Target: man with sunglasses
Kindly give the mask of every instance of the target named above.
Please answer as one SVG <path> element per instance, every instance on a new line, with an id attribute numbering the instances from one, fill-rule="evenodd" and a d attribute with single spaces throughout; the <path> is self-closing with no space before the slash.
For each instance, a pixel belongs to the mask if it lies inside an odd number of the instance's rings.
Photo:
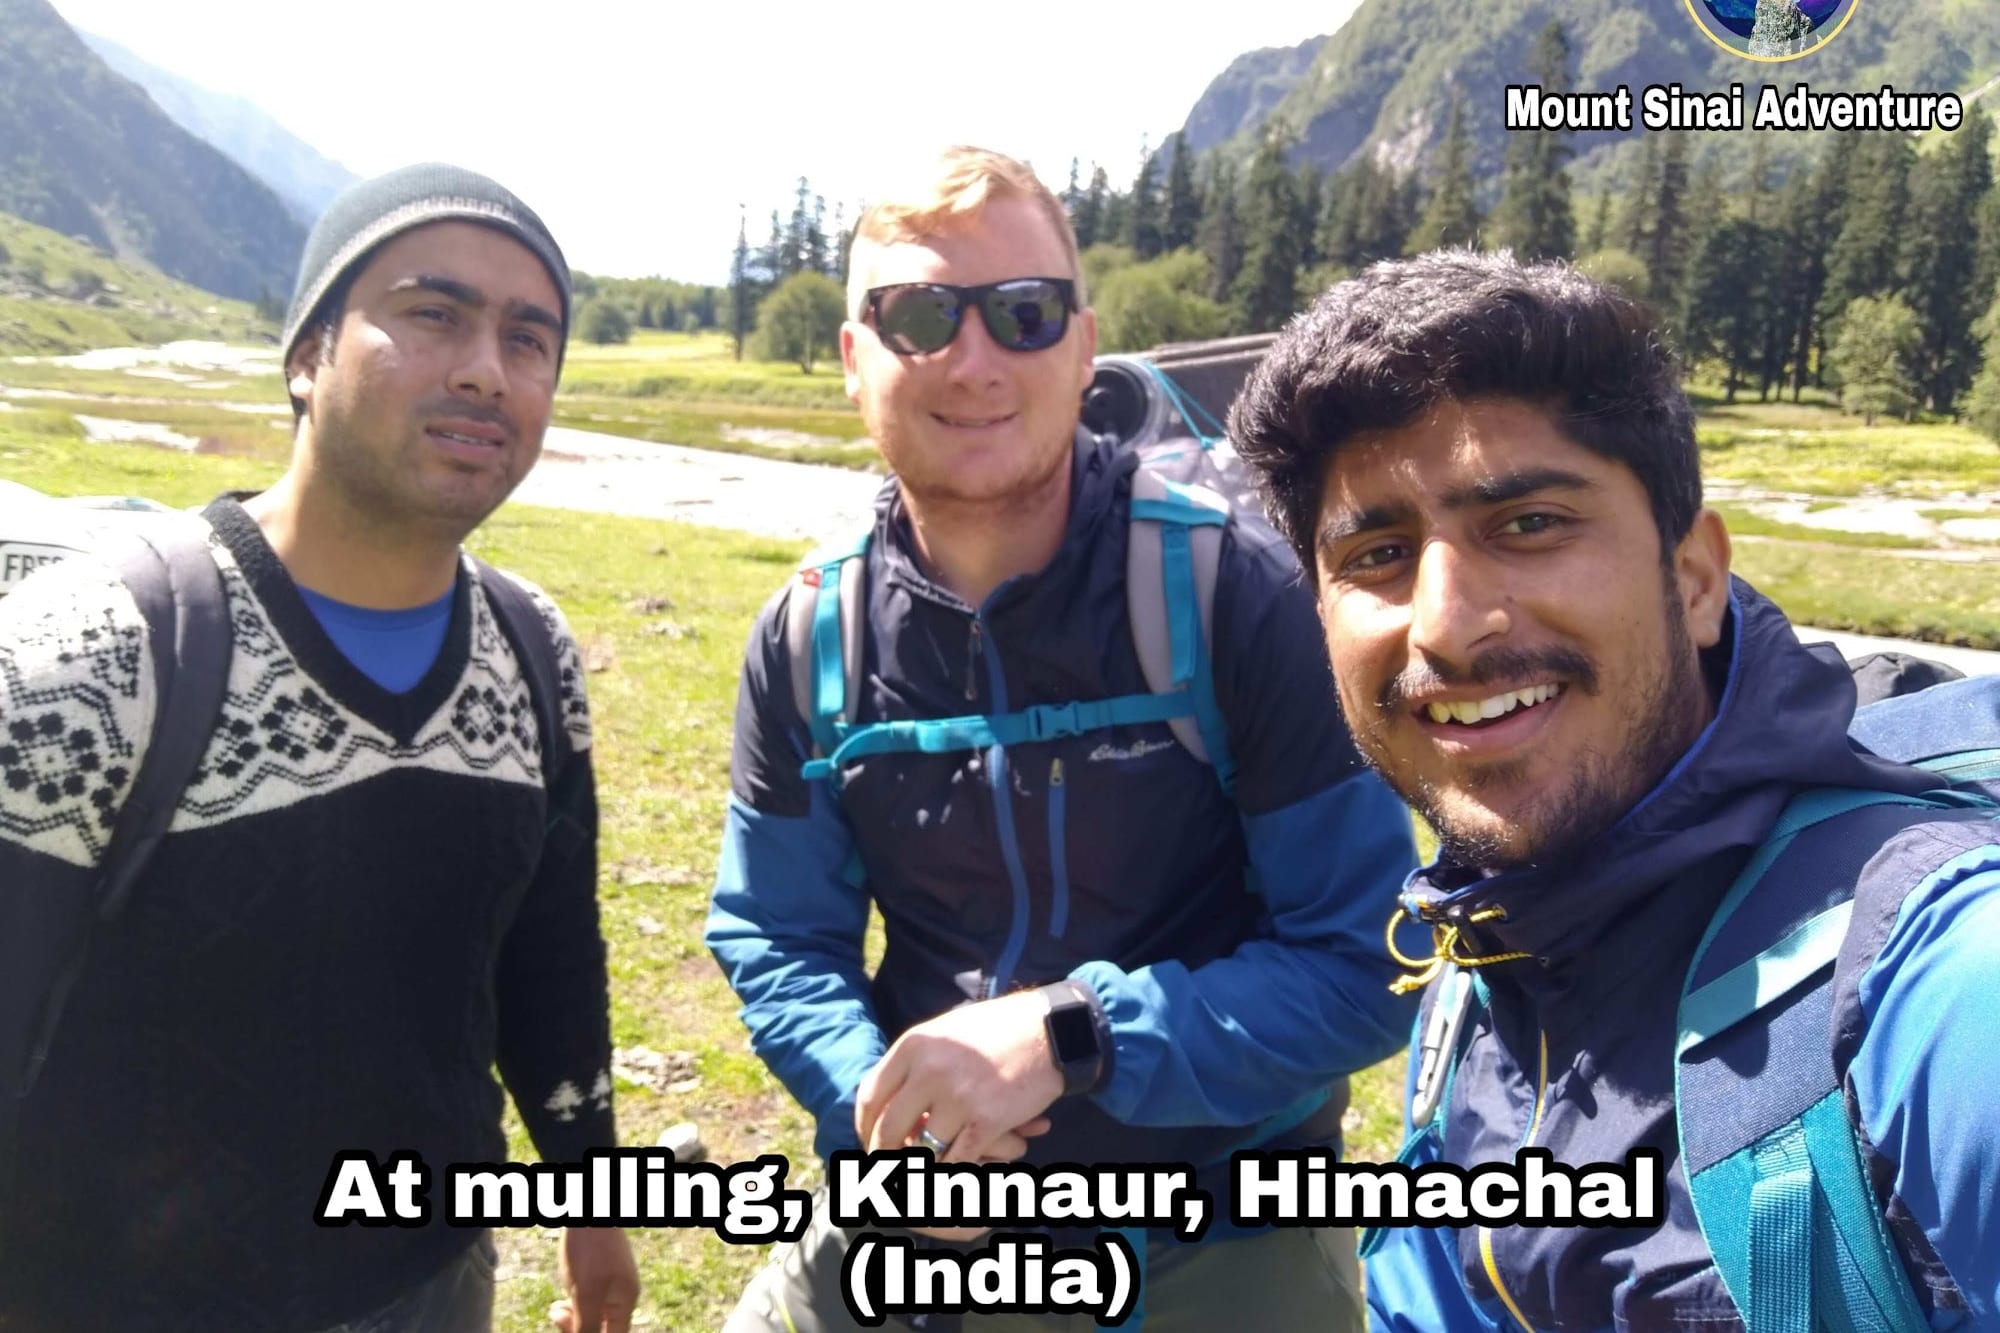
<path id="1" fill-rule="evenodd" d="M 1410 1012 L 1390 991 L 1379 928 L 1414 857 L 1405 810 L 1362 766 L 1333 709 L 1310 601 L 1282 549 L 1224 527 L 1208 658 L 1236 769 L 1233 792 L 1159 720 L 1003 740 L 1010 716 L 1146 694 L 1124 587 L 1136 458 L 1078 431 L 1096 340 L 1073 235 L 1060 205 L 1025 164 L 978 149 L 950 149 L 919 186 L 872 207 L 857 226 L 842 347 L 848 387 L 893 473 L 860 553 L 833 567 L 816 564 L 770 601 L 751 636 L 739 697 L 732 791 L 707 939 L 741 998 L 755 1049 L 817 1119 L 819 1152 L 923 1145 L 948 1162 L 1188 1163 L 1215 1198 L 1215 1221 L 1200 1245 L 1143 1235 L 1148 1328 L 1353 1329 L 1360 1321 L 1351 1234 L 1335 1229 L 1231 1230 L 1226 1165 L 1232 1149 L 1336 1144 L 1347 1075 L 1397 1046 Z M 812 1229 L 755 1280 L 728 1326 L 731 1331 L 853 1329 L 841 1295 L 842 1258 L 852 1241 L 820 1208 Z M 853 573 L 853 670 L 837 650 L 804 660 L 788 624 Z M 884 722 L 939 741 L 845 757 L 838 742 Z M 980 1329 L 1080 1327 L 1077 1316 L 965 1315 Z M 813 693 L 836 685 L 851 679 L 842 728 L 827 735 Z M 883 914 L 887 950 L 871 978 L 862 951 L 871 902 Z M 920 1244 L 972 1246 L 982 1234 L 971 1228 L 920 1233 Z"/>

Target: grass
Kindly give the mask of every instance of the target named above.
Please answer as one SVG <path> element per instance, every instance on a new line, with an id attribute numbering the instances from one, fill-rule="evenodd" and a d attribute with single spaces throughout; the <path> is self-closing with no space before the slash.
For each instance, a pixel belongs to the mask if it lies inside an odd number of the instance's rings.
<path id="1" fill-rule="evenodd" d="M 92 370 L 40 360 L 9 359 L 0 362 L 0 385 L 12 390 L 30 390 L 46 394 L 98 397 L 126 397 L 143 400 L 184 402 L 209 400 L 271 403 L 283 410 L 287 403 L 281 377 L 275 373 L 240 377 L 219 373 L 189 383 L 131 374 L 118 370 Z"/>
<path id="2" fill-rule="evenodd" d="M 1827 628 L 1986 649 L 2000 649 L 2000 576 L 1990 564 L 1959 564 L 1776 541 L 1739 543 L 1733 554 L 1734 570 L 1771 598 L 1795 621 Z"/>
<path id="3" fill-rule="evenodd" d="M 821 463 L 861 470 L 879 470 L 879 457 L 865 438 L 865 427 L 846 396 L 839 364 L 822 365 L 808 376 L 795 365 L 734 360 L 729 337 L 714 333 L 687 334 L 638 329 L 630 343 L 599 346 L 580 344 L 570 347 L 557 408 L 557 421 L 562 424 L 652 441 L 741 453 L 784 461 Z"/>
<path id="4" fill-rule="evenodd" d="M 1876 549 L 1932 549 L 1934 543 L 1900 534 L 1826 529 L 1765 518 L 1741 505 L 1717 502 L 1713 507 L 1725 518 L 1731 536 L 1748 536 Z"/>
<path id="5" fill-rule="evenodd" d="M 703 403 L 674 400 L 579 398 L 565 392 L 556 403 L 557 424 L 663 443 L 753 455 L 785 461 L 827 464 L 865 471 L 880 470 L 879 454 L 864 436 L 858 413 L 775 407 L 752 403 Z"/>
<path id="6" fill-rule="evenodd" d="M 881 463 L 856 410 L 847 402 L 837 366 L 807 377 L 795 366 L 733 361 L 726 337 L 641 331 L 630 345 L 603 347 L 581 344 L 571 347 L 554 413 L 556 424 L 649 441 L 877 472 Z M 266 425 L 290 416 L 279 375 L 234 376 L 220 373 L 192 383 L 56 364 L 46 360 L 0 361 L 0 388 L 35 391 L 10 401 L 100 416 L 155 422 L 206 441 L 203 448 L 281 458 L 288 447 L 287 432 Z M 270 418 L 200 404 L 271 403 Z"/>
<path id="7" fill-rule="evenodd" d="M 730 337 L 713 331 L 691 334 L 635 329 L 631 342 L 599 346 L 576 341 L 568 350 L 564 373 L 564 393 L 581 397 L 628 397 L 741 402 L 850 411 L 839 362 L 819 363 L 809 375 L 793 364 L 734 359 Z"/>
<path id="8" fill-rule="evenodd" d="M 0 241 L 10 258 L 0 269 L 0 354 L 61 354 L 99 347 L 157 343 L 179 339 L 211 339 L 243 343 L 271 339 L 276 332 L 248 304 L 218 297 L 167 277 L 142 261 L 120 261 L 85 243 L 0 212 Z"/>
<path id="9" fill-rule="evenodd" d="M 1760 423 L 1793 410 L 1786 407 L 1745 411 L 1726 421 L 1704 415 L 1696 426 L 1706 480 L 1731 481 L 1766 489 L 1830 496 L 1851 496 L 1875 489 L 1924 497 L 2000 490 L 2000 445 L 1963 426 L 1883 424 L 1864 429 L 1851 418 L 1836 418 L 1841 424 L 1818 430 Z"/>

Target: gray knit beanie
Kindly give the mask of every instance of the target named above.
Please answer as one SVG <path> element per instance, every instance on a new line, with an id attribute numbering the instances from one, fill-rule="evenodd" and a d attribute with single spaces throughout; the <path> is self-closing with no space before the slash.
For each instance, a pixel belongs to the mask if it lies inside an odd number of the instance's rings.
<path id="1" fill-rule="evenodd" d="M 414 227 L 445 220 L 469 221 L 500 229 L 531 251 L 543 263 L 560 295 L 565 344 L 571 317 L 571 281 L 564 255 L 539 217 L 512 193 L 485 176 L 449 164 L 429 163 L 405 167 L 349 187 L 330 203 L 307 238 L 282 337 L 281 366 L 288 365 L 297 342 L 314 323 L 330 290 L 348 273 L 359 268 L 379 244 Z M 557 346 L 557 368 L 560 372 L 563 347 Z"/>

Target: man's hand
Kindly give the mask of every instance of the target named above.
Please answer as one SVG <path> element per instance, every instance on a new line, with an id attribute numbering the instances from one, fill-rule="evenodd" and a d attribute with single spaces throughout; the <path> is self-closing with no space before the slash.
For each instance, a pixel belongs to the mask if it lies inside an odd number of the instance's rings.
<path id="1" fill-rule="evenodd" d="M 859 1085 L 855 1128 L 864 1149 L 903 1148 L 922 1130 L 950 1145 L 940 1160 L 959 1162 L 1017 1159 L 1026 1149 L 1025 1138 L 1047 1128 L 1038 1118 L 1062 1094 L 1063 1080 L 1050 1055 L 1045 1026 L 1047 1003 L 1037 991 L 1026 991 L 957 1008 L 907 1030 Z"/>
<path id="2" fill-rule="evenodd" d="M 559 1282 L 567 1297 L 550 1304 L 550 1320 L 565 1333 L 628 1333 L 640 1289 L 636 1265 L 624 1230 L 614 1227 L 569 1227 L 564 1230 L 559 1253 Z"/>

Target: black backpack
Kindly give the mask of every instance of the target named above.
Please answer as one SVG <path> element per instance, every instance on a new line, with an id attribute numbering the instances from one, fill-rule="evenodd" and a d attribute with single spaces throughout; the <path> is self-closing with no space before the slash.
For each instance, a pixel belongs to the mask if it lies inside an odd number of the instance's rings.
<path id="1" fill-rule="evenodd" d="M 148 516 L 102 546 L 102 555 L 120 574 L 145 620 L 153 665 L 156 705 L 148 747 L 113 829 L 90 893 L 79 902 L 29 902 L 17 926 L 25 935 L 16 954 L 41 970 L 13 993 L 34 998 L 0 1007 L 0 1211 L 0 1235 L 12 1210 L 18 1127 L 22 1108 L 40 1077 L 71 989 L 86 965 L 92 935 L 99 926 L 118 920 L 208 747 L 221 710 L 233 648 L 233 633 L 220 571 L 208 549 L 208 525 L 186 515 Z M 573 752 L 561 708 L 559 663 L 548 626 L 530 596 L 516 582 L 475 558 L 484 593 L 527 679 L 540 730 L 545 786 L 552 791 Z"/>

